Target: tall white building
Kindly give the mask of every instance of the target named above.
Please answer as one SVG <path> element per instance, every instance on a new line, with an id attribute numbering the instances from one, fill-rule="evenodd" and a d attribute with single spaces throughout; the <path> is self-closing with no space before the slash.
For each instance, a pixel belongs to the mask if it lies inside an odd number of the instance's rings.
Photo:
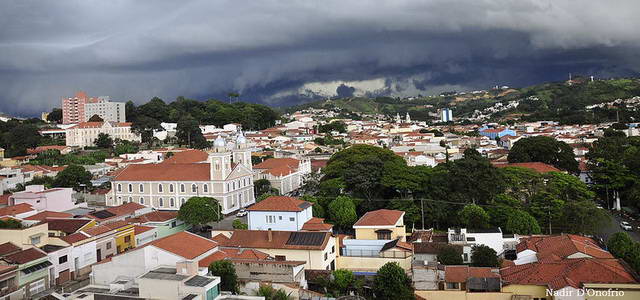
<path id="1" fill-rule="evenodd" d="M 452 110 L 448 108 L 444 108 L 441 112 L 441 122 L 446 122 L 453 121 L 453 119 Z"/>
<path id="2" fill-rule="evenodd" d="M 121 102 L 110 102 L 110 98 L 106 96 L 98 97 L 96 102 L 90 102 L 85 104 L 85 120 L 89 120 L 92 116 L 97 115 L 101 117 L 105 122 L 126 122 L 125 107 L 125 103 Z"/>
<path id="3" fill-rule="evenodd" d="M 243 135 L 239 134 L 233 147 L 228 148 L 223 138 L 219 137 L 215 140 L 213 148 L 207 150 L 207 156 L 203 161 L 183 163 L 179 161 L 174 161 L 157 164 L 131 164 L 121 171 L 112 182 L 112 189 L 107 201 L 107 206 L 115 206 L 128 202 L 134 202 L 160 210 L 178 210 L 189 198 L 197 196 L 215 198 L 221 203 L 223 215 L 255 203 L 251 157 L 251 151 Z"/>

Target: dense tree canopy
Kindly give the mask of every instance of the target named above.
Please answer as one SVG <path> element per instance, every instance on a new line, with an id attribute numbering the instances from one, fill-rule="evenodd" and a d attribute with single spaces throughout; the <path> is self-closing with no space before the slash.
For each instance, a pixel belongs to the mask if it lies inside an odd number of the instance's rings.
<path id="1" fill-rule="evenodd" d="M 51 112 L 47 115 L 47 121 L 53 123 L 61 123 L 63 118 L 63 113 L 61 108 L 53 108 Z"/>
<path id="2" fill-rule="evenodd" d="M 473 245 L 471 253 L 471 266 L 480 267 L 500 267 L 500 260 L 495 250 L 485 245 Z"/>
<path id="3" fill-rule="evenodd" d="M 512 163 L 525 162 L 541 162 L 549 164 L 561 169 L 574 173 L 578 173 L 578 163 L 575 159 L 573 149 L 567 144 L 551 137 L 543 136 L 536 136 L 519 139 L 510 150 L 508 157 L 508 161 Z"/>
<path id="4" fill-rule="evenodd" d="M 59 187 L 70 187 L 76 190 L 80 190 L 84 187 L 91 187 L 92 174 L 83 167 L 79 165 L 70 165 L 64 169 L 57 174 L 54 180 L 54 186 Z"/>
<path id="5" fill-rule="evenodd" d="M 339 196 L 329 203 L 329 215 L 332 222 L 339 227 L 345 229 L 350 229 L 357 220 L 356 206 L 353 199 L 347 196 Z"/>
<path id="6" fill-rule="evenodd" d="M 209 265 L 209 271 L 213 276 L 217 276 L 221 278 L 220 289 L 223 291 L 229 291 L 237 294 L 239 290 L 238 277 L 236 273 L 235 268 L 232 262 L 227 260 L 219 260 L 215 261 Z"/>
<path id="7" fill-rule="evenodd" d="M 462 253 L 462 249 L 453 245 L 446 244 L 441 247 L 438 252 L 437 257 L 438 262 L 444 265 L 459 265 L 463 264 Z"/>
<path id="8" fill-rule="evenodd" d="M 390 300 L 406 300 L 415 299 L 411 285 L 411 280 L 402 268 L 396 262 L 389 262 L 384 265 L 378 270 L 374 280 L 374 284 L 373 288 L 375 295 L 375 299 Z"/>
<path id="9" fill-rule="evenodd" d="M 96 147 L 106 149 L 111 149 L 113 146 L 114 142 L 113 140 L 108 134 L 104 133 L 100 133 L 96 139 L 95 139 L 94 143 Z"/>
<path id="10" fill-rule="evenodd" d="M 190 197 L 180 208 L 178 212 L 178 219 L 179 219 L 191 225 L 199 226 L 211 222 L 216 222 L 221 220 L 225 217 L 222 214 L 222 209 L 219 203 L 216 199 L 209 197 Z"/>

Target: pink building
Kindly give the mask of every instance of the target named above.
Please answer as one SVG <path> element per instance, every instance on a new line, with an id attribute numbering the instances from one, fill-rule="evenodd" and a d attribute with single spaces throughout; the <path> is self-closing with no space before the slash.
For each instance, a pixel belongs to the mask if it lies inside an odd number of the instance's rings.
<path id="1" fill-rule="evenodd" d="M 75 94 L 75 97 L 64 98 L 62 100 L 63 124 L 75 124 L 79 123 L 86 122 L 85 109 L 85 105 L 88 103 L 95 103 L 100 100 L 97 98 L 89 98 L 85 92 L 80 91 Z"/>
<path id="2" fill-rule="evenodd" d="M 36 211 L 45 211 L 60 212 L 69 210 L 77 207 L 73 198 L 72 197 L 73 190 L 70 188 L 61 188 L 45 189 L 43 185 L 31 185 L 26 187 L 26 191 L 15 193 L 9 197 L 9 204 L 12 205 L 23 204 L 23 203 L 31 205 Z"/>

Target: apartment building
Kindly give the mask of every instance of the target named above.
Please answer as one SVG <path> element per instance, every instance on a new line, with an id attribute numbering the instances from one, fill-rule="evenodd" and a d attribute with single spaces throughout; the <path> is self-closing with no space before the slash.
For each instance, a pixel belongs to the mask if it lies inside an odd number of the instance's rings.
<path id="1" fill-rule="evenodd" d="M 76 93 L 73 97 L 66 98 L 62 98 L 63 124 L 78 124 L 88 121 L 93 115 L 97 115 L 105 121 L 110 122 L 126 122 L 125 107 L 125 103 L 119 102 L 111 102 L 109 97 L 105 96 L 99 97 L 90 97 L 84 92 L 81 91 Z"/>

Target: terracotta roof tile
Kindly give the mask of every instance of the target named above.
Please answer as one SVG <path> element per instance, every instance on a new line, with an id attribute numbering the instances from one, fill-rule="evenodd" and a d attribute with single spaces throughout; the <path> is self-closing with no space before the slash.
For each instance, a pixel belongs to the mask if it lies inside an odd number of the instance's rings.
<path id="1" fill-rule="evenodd" d="M 126 219 L 127 221 L 134 223 L 138 223 L 159 222 L 165 222 L 177 218 L 178 212 L 176 211 L 155 211 L 133 218 Z"/>
<path id="2" fill-rule="evenodd" d="M 256 248 L 261 249 L 281 249 L 304 250 L 315 250 L 324 249 L 331 237 L 331 233 L 327 232 L 308 232 L 302 231 L 298 232 L 284 231 L 271 231 L 271 240 L 269 240 L 269 231 L 263 230 L 234 230 L 230 238 L 226 239 L 221 237 L 214 238 L 221 246 L 226 247 Z M 318 237 L 317 243 L 299 243 L 291 242 L 292 235 L 295 237 Z"/>
<path id="3" fill-rule="evenodd" d="M 7 243 L 0 244 L 0 257 L 4 256 L 17 252 L 21 250 L 21 248 L 10 242 L 5 242 Z"/>
<path id="4" fill-rule="evenodd" d="M 188 232 L 183 231 L 151 242 L 150 245 L 160 248 L 185 258 L 188 259 L 193 259 L 205 253 L 218 246 L 218 243 L 212 240 L 204 238 Z"/>
<path id="5" fill-rule="evenodd" d="M 154 229 L 155 227 L 148 226 L 136 225 L 134 227 L 134 234 L 136 235 L 141 234 L 150 230 Z"/>
<path id="6" fill-rule="evenodd" d="M 17 264 L 23 264 L 39 259 L 48 257 L 45 253 L 37 248 L 33 247 L 6 256 L 2 258 L 10 263 Z"/>
<path id="7" fill-rule="evenodd" d="M 566 234 L 555 236 L 535 236 L 526 238 L 522 238 L 520 243 L 516 247 L 516 251 L 519 252 L 529 249 L 537 253 L 538 260 L 548 262 L 562 260 L 575 253 L 583 253 L 595 258 L 614 258 L 609 252 L 601 248 L 596 241 L 590 238 L 577 235 Z"/>
<path id="8" fill-rule="evenodd" d="M 46 211 L 42 211 L 34 215 L 25 218 L 25 220 L 31 220 L 44 221 L 45 219 L 54 218 L 72 218 L 73 216 L 72 214 L 61 212 Z"/>
<path id="9" fill-rule="evenodd" d="M 500 278 L 500 274 L 492 271 L 492 268 L 488 267 L 480 267 L 458 266 L 445 266 L 445 282 L 466 282 L 470 278 Z"/>
<path id="10" fill-rule="evenodd" d="M 72 218 L 68 219 L 46 219 L 42 222 L 48 224 L 48 230 L 61 231 L 68 235 L 76 232 L 89 223 L 93 221 L 89 219 L 77 219 Z"/>
<path id="11" fill-rule="evenodd" d="M 244 249 L 230 248 L 226 248 L 215 252 L 199 261 L 199 267 L 208 267 L 212 262 L 225 259 L 232 259 L 234 258 L 252 260 L 264 260 L 270 257 L 269 255 L 260 251 L 253 249 Z"/>
<path id="12" fill-rule="evenodd" d="M 81 232 L 80 232 L 61 237 L 58 238 L 68 243 L 69 244 L 73 244 L 78 242 L 89 238 L 90 236 L 87 235 Z"/>
<path id="13" fill-rule="evenodd" d="M 313 217 L 308 221 L 304 223 L 302 228 L 301 229 L 301 230 L 306 231 L 331 231 L 334 225 L 325 223 L 323 218 L 319 218 Z"/>
<path id="14" fill-rule="evenodd" d="M 525 162 L 523 163 L 514 163 L 498 164 L 494 164 L 494 166 L 498 168 L 513 167 L 520 167 L 530 169 L 535 171 L 539 173 L 558 172 L 562 172 L 561 170 L 551 165 L 545 163 L 539 162 Z"/>
<path id="15" fill-rule="evenodd" d="M 299 199 L 298 198 L 282 196 L 271 196 L 259 202 L 254 204 L 247 208 L 248 211 L 277 211 L 300 212 L 314 204 Z"/>
<path id="16" fill-rule="evenodd" d="M 393 226 L 403 217 L 404 213 L 403 211 L 383 209 L 368 212 L 357 221 L 353 226 Z"/>
<path id="17" fill-rule="evenodd" d="M 164 160 L 161 164 L 178 164 L 193 163 L 197 163 L 206 162 L 208 158 L 208 153 L 202 150 L 189 149 L 185 151 L 180 152 L 176 152 L 169 158 Z"/>
<path id="18" fill-rule="evenodd" d="M 34 210 L 30 204 L 22 203 L 20 204 L 14 205 L 1 208 L 0 209 L 0 216 L 16 216 L 14 215 L 25 213 Z"/>
<path id="19" fill-rule="evenodd" d="M 135 164 L 129 165 L 118 174 L 114 179 L 114 181 L 210 181 L 210 165 L 198 163 L 194 164 L 177 164 Z"/>

